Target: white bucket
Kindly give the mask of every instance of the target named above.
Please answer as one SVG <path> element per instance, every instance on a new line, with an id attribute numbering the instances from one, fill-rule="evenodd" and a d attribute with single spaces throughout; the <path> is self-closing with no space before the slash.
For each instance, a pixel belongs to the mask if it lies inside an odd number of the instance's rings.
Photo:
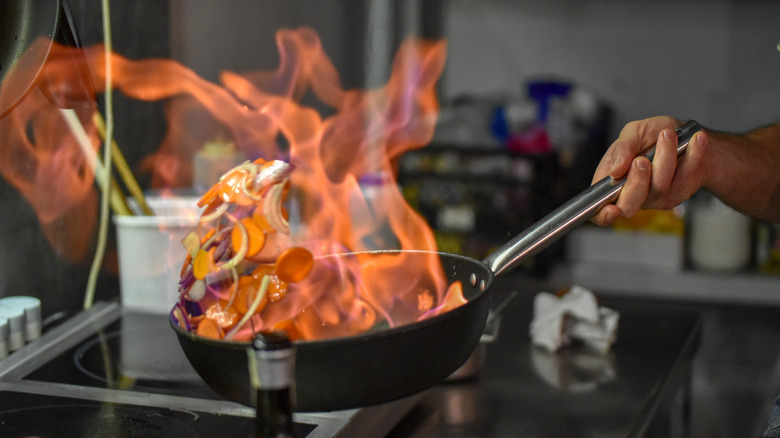
<path id="1" fill-rule="evenodd" d="M 121 301 L 124 308 L 156 313 L 168 313 L 178 299 L 178 285 L 181 268 L 187 253 L 181 242 L 186 234 L 195 229 L 201 211 L 197 206 L 198 197 L 151 197 L 146 199 L 156 216 L 114 216 L 116 226 L 120 282 Z M 137 206 L 130 205 L 135 210 Z"/>

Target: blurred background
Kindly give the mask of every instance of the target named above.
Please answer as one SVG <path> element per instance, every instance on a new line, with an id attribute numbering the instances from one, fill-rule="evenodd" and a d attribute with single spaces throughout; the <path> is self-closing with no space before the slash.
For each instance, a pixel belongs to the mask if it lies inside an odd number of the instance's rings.
<path id="1" fill-rule="evenodd" d="M 165 58 L 176 60 L 207 81 L 218 82 L 220 71 L 276 70 L 280 60 L 274 34 L 281 28 L 313 27 L 325 51 L 339 73 L 344 89 L 378 87 L 386 83 L 398 45 L 409 36 L 446 40 L 446 66 L 438 84 L 441 110 L 431 145 L 402 157 L 397 178 L 409 203 L 422 213 L 435 229 L 440 249 L 479 258 L 588 185 L 597 161 L 627 121 L 666 114 L 724 131 L 744 131 L 778 121 L 780 114 L 780 3 L 769 0 L 684 0 L 680 1 L 556 0 L 541 2 L 526 0 L 338 0 L 304 1 L 116 0 L 111 2 L 114 52 L 130 59 Z M 673 212 L 650 212 L 606 230 L 585 226 L 520 269 L 523 274 L 560 283 L 578 283 L 604 294 L 629 294 L 649 300 L 670 300 L 705 311 L 709 318 L 694 383 L 698 400 L 696 422 L 703 436 L 739 436 L 757 432 L 780 381 L 776 314 L 780 299 L 778 227 L 737 215 L 703 193 Z M 4 174 L 0 185 L 0 295 L 38 295 L 44 302 L 44 315 L 77 311 L 81 305 L 94 244 L 79 257 L 64 257 L 51 241 L 67 246 L 71 226 L 98 214 L 94 200 L 42 227 L 30 205 Z M 115 93 L 116 139 L 142 187 L 149 192 L 198 190 L 192 176 L 167 180 L 155 174 L 155 157 L 167 133 L 166 101 L 140 102 Z M 91 0 L 69 0 L 72 24 L 84 48 L 103 40 L 99 3 Z M 98 299 L 114 298 L 120 289 L 114 227 L 98 288 Z M 736 412 L 732 416 L 711 416 L 724 409 Z"/>

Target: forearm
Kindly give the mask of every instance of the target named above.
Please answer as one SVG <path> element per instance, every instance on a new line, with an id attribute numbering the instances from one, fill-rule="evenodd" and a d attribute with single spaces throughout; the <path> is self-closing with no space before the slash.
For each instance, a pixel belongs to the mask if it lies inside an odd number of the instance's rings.
<path id="1" fill-rule="evenodd" d="M 708 169 L 704 177 L 702 187 L 709 191 L 736 210 L 757 218 L 780 222 L 780 123 L 742 135 L 730 134 L 707 130 L 709 144 L 704 168 Z"/>

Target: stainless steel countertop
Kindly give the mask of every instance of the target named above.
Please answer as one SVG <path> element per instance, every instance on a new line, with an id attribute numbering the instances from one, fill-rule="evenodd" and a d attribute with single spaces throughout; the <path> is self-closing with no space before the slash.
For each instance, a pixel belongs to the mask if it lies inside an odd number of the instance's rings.
<path id="1" fill-rule="evenodd" d="M 484 368 L 476 379 L 440 385 L 426 392 L 421 400 L 391 432 L 390 437 L 536 437 L 587 436 L 610 437 L 670 436 L 684 427 L 690 388 L 691 363 L 700 343 L 702 321 L 699 313 L 679 310 L 669 305 L 640 303 L 624 298 L 609 298 L 600 303 L 620 311 L 620 324 L 616 343 L 608 355 L 600 355 L 581 346 L 569 346 L 553 354 L 531 345 L 528 331 L 532 314 L 533 297 L 539 290 L 518 290 L 518 294 L 502 314 L 500 331 L 495 342 L 488 345 Z M 510 291 L 522 286 L 511 278 L 500 277 L 494 290 L 493 302 L 498 302 Z"/>

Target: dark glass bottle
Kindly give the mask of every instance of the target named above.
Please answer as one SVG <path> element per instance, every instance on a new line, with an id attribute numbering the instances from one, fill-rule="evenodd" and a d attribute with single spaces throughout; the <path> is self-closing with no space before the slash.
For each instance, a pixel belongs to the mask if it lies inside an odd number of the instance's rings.
<path id="1" fill-rule="evenodd" d="M 254 403 L 256 410 L 256 417 L 255 438 L 297 438 L 292 417 L 294 393 L 293 389 L 294 371 L 294 347 L 283 331 L 256 335 L 252 344 L 252 349 L 249 353 L 249 364 L 251 381 L 255 391 L 256 397 Z"/>

